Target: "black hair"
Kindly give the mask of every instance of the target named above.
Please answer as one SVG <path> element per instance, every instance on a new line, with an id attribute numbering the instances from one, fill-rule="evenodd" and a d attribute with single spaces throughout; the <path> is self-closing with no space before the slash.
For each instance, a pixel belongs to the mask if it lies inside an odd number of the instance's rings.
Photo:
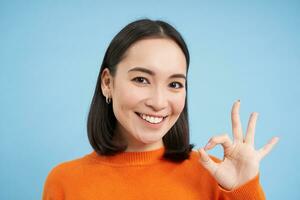
<path id="1" fill-rule="evenodd" d="M 114 37 L 106 51 L 98 77 L 94 95 L 91 103 L 87 121 L 87 130 L 90 143 L 93 148 L 98 154 L 105 155 L 113 155 L 125 151 L 127 147 L 126 142 L 115 138 L 119 137 L 114 134 L 117 120 L 113 112 L 112 104 L 106 104 L 106 99 L 101 90 L 101 75 L 104 69 L 107 67 L 114 78 L 116 72 L 117 64 L 123 59 L 127 49 L 134 43 L 145 38 L 164 38 L 171 39 L 178 44 L 185 56 L 186 60 L 186 69 L 188 72 L 189 62 L 190 60 L 187 46 L 184 40 L 178 31 L 172 26 L 166 22 L 160 20 L 140 19 L 127 25 Z M 189 156 L 194 144 L 190 144 L 187 97 L 187 80 L 186 82 L 186 95 L 184 108 L 177 121 L 163 138 L 163 142 L 165 149 L 163 157 L 168 160 L 179 162 L 189 158 Z"/>

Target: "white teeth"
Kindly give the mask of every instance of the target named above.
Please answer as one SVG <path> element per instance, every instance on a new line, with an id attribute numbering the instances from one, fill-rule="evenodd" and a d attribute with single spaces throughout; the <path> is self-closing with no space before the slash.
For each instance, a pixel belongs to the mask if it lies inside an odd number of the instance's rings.
<path id="1" fill-rule="evenodd" d="M 144 115 L 146 114 L 140 114 L 141 117 L 145 120 L 151 123 L 155 123 L 153 124 L 159 123 L 164 119 L 162 118 L 155 117 Z"/>

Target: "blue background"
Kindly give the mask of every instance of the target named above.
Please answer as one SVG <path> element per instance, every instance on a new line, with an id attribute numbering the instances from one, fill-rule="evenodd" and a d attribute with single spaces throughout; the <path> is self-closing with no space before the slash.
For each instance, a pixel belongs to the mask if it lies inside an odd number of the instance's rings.
<path id="1" fill-rule="evenodd" d="M 189 107 L 191 131 L 191 141 L 197 144 L 196 148 L 203 147 L 211 136 L 226 132 L 231 135 L 230 109 L 235 99 L 241 99 L 241 116 L 245 131 L 250 112 L 256 111 L 260 113 L 256 130 L 256 147 L 260 148 L 273 136 L 280 136 L 280 141 L 270 154 L 261 162 L 260 179 L 268 199 L 300 199 L 299 185 L 300 175 L 299 146 L 299 105 L 300 95 L 299 91 L 300 59 L 300 5 L 299 1 L 177 1 L 172 0 L 146 1 L 73 1 L 1 1 L 0 6 L 0 114 L 0 151 L 1 155 L 0 176 L 0 199 L 40 199 L 46 177 L 51 169 L 59 163 L 85 155 L 91 151 L 86 132 L 86 123 L 88 110 L 93 94 L 99 70 L 105 51 L 115 34 L 131 21 L 145 17 L 164 20 L 175 26 L 186 40 L 191 54 L 191 62 L 189 74 Z M 222 157 L 222 148 L 218 147 L 210 153 Z"/>

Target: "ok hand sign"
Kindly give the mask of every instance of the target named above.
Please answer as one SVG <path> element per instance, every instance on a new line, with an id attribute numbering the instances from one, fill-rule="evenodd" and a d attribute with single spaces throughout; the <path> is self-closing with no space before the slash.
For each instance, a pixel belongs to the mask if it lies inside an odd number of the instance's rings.
<path id="1" fill-rule="evenodd" d="M 200 161 L 203 165 L 212 175 L 216 179 L 220 186 L 227 190 L 232 190 L 240 186 L 253 178 L 258 174 L 259 170 L 259 164 L 262 159 L 270 152 L 279 139 L 278 137 L 273 137 L 263 148 L 256 150 L 254 146 L 255 128 L 258 115 L 256 112 L 252 113 L 250 117 L 246 134 L 245 139 L 243 136 L 241 123 L 239 114 L 240 104 L 240 100 L 234 103 L 232 110 L 231 117 L 232 121 L 233 143 L 227 134 L 212 137 L 208 143 L 205 147 L 198 150 L 200 154 Z M 205 151 L 214 148 L 218 144 L 222 144 L 224 151 L 224 158 L 222 162 L 218 163 L 214 162 L 208 155 Z"/>

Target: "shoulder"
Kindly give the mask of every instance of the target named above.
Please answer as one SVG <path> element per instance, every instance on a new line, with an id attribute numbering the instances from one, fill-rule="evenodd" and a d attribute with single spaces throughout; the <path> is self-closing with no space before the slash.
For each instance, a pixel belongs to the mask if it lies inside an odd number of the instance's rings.
<path id="1" fill-rule="evenodd" d="M 70 177 L 72 177 L 72 174 L 77 173 L 79 172 L 81 167 L 80 166 L 84 165 L 84 157 L 80 157 L 82 158 L 79 158 L 63 162 L 58 164 L 54 167 L 51 169 L 46 178 L 44 185 L 43 195 L 43 199 L 64 199 L 64 188 L 68 187 L 68 183 L 70 183 Z"/>
<path id="2" fill-rule="evenodd" d="M 88 163 L 86 158 L 87 156 L 86 154 L 85 156 L 62 162 L 53 167 L 48 174 L 47 179 L 47 181 L 58 181 L 63 179 L 79 171 Z"/>

